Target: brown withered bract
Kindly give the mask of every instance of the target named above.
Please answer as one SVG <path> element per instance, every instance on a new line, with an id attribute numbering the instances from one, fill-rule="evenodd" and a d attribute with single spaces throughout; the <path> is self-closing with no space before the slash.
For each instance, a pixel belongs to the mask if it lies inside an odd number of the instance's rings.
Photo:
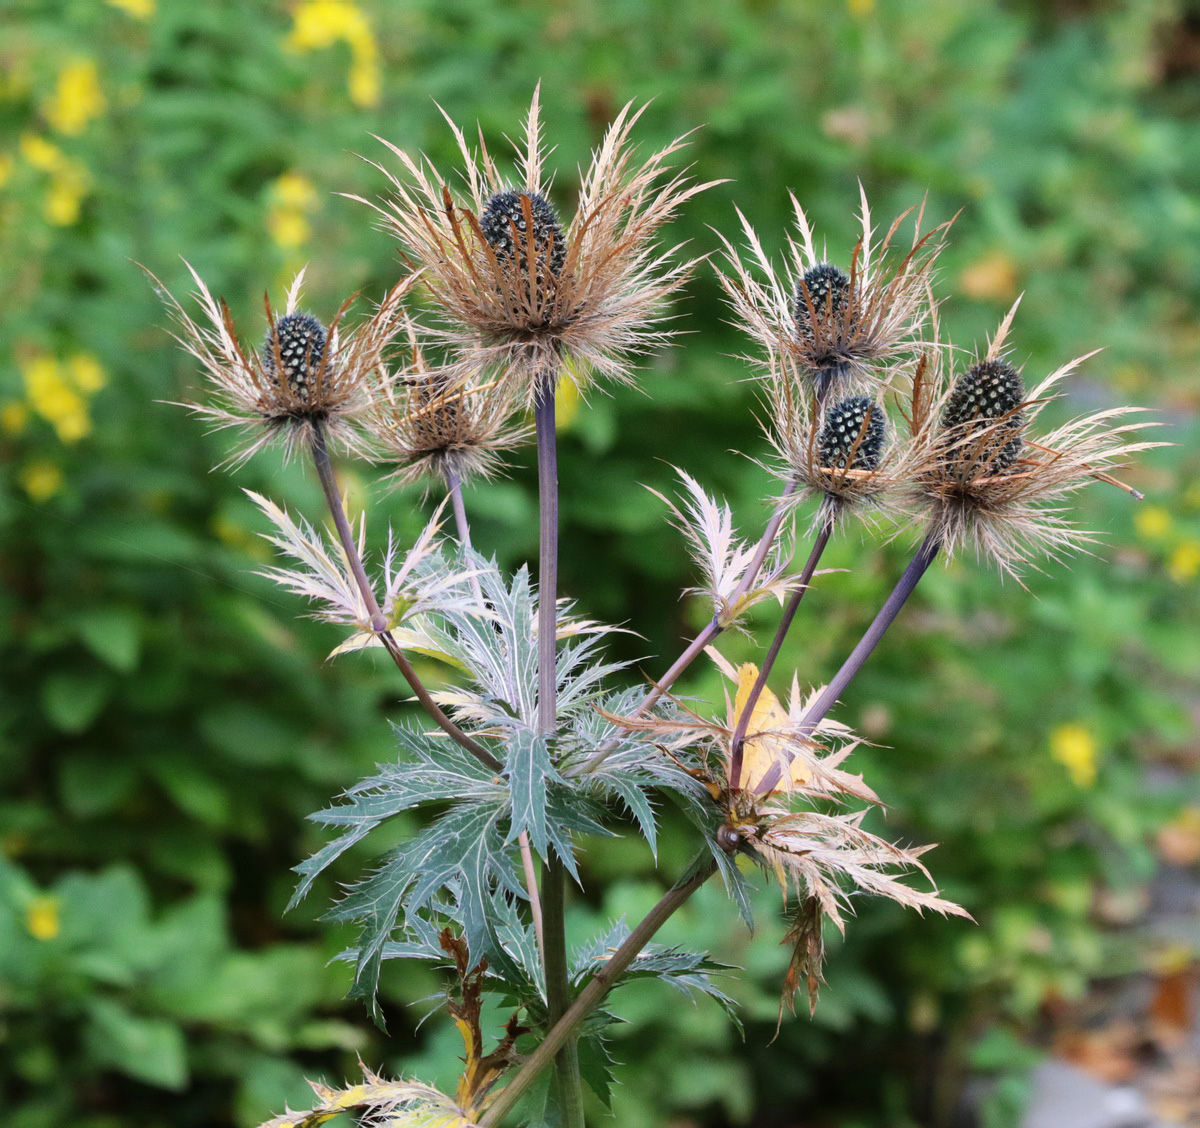
<path id="1" fill-rule="evenodd" d="M 360 427 L 380 387 L 387 383 L 386 362 L 389 347 L 404 325 L 400 305 L 415 281 L 411 274 L 392 289 L 369 318 L 347 332 L 341 325 L 352 299 L 344 303 L 327 326 L 298 308 L 305 271 L 300 271 L 288 292 L 283 313 L 278 315 L 265 297 L 267 331 L 259 348 L 242 343 L 227 304 L 212 293 L 190 264 L 186 264 L 194 280 L 202 316 L 195 320 L 152 274 L 177 326 L 174 335 L 185 351 L 198 360 L 215 399 L 211 404 L 185 403 L 190 410 L 210 421 L 216 429 L 233 428 L 244 434 L 228 463 L 238 466 L 258 450 L 276 441 L 290 455 L 311 445 L 320 430 L 332 444 L 363 455 L 369 445 Z"/>
<path id="2" fill-rule="evenodd" d="M 408 357 L 403 377 L 389 382 L 379 395 L 367 423 L 378 459 L 397 465 L 388 480 L 397 485 L 408 484 L 423 478 L 437 479 L 446 484 L 494 475 L 502 469 L 502 453 L 530 440 L 530 428 L 518 419 L 509 382 L 487 378 L 489 373 L 457 367 L 431 367 L 414 333 L 410 328 Z"/>
<path id="3" fill-rule="evenodd" d="M 658 247 L 655 234 L 688 199 L 711 185 L 690 183 L 686 171 L 672 174 L 667 162 L 686 142 L 681 137 L 638 164 L 630 136 L 643 111 L 627 104 L 610 126 L 583 177 L 576 215 L 563 229 L 550 203 L 538 97 L 535 91 L 512 181 L 498 168 L 481 137 L 478 153 L 472 150 L 460 128 L 450 122 L 464 162 L 465 199 L 459 199 L 427 158 L 418 159 L 385 141 L 402 165 L 398 176 L 379 166 L 391 183 L 392 197 L 376 204 L 354 196 L 374 209 L 422 276 L 442 316 L 434 332 L 470 368 L 490 368 L 515 384 L 517 398 L 531 404 L 561 373 L 567 358 L 577 380 L 585 384 L 595 376 L 624 383 L 632 380 L 632 357 L 664 343 L 673 334 L 664 328 L 666 298 L 682 285 L 697 260 L 674 262 L 674 251 Z"/>

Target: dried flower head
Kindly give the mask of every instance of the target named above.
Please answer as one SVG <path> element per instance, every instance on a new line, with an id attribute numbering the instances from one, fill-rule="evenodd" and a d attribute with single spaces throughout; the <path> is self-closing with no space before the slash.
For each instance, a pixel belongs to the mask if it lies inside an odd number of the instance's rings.
<path id="1" fill-rule="evenodd" d="M 185 404 L 190 410 L 211 420 L 216 428 L 236 428 L 246 435 L 228 462 L 237 466 L 262 447 L 278 440 L 289 455 L 312 444 L 319 429 L 336 445 L 362 454 L 367 447 L 359 426 L 372 405 L 375 388 L 384 381 L 385 354 L 403 324 L 399 306 L 414 282 L 411 275 L 392 289 L 368 319 L 346 334 L 340 325 L 351 301 L 344 303 L 328 326 L 298 308 L 304 274 L 301 270 L 288 292 L 284 312 L 277 315 L 265 298 L 267 330 L 261 350 L 242 344 L 226 302 L 215 297 L 190 264 L 186 264 L 197 286 L 196 296 L 204 316 L 195 321 L 152 275 L 179 329 L 174 335 L 184 349 L 199 361 L 214 393 L 215 404 Z"/>
<path id="2" fill-rule="evenodd" d="M 483 376 L 487 374 L 460 368 L 429 367 L 414 333 L 410 332 L 410 358 L 403 377 L 389 382 L 379 395 L 367 423 L 379 458 L 398 465 L 390 479 L 397 484 L 408 484 L 423 478 L 435 478 L 448 485 L 494 475 L 502 468 L 501 453 L 529 440 L 530 428 L 515 420 L 510 384 Z"/>
<path id="3" fill-rule="evenodd" d="M 686 172 L 670 175 L 668 161 L 685 143 L 681 137 L 638 164 L 629 137 L 643 110 L 627 104 L 610 126 L 584 177 L 576 215 L 564 231 L 548 197 L 538 95 L 535 91 L 512 181 L 497 167 L 481 138 L 478 154 L 471 149 L 462 131 L 450 121 L 465 166 L 466 200 L 459 201 L 435 166 L 385 142 L 403 166 L 399 176 L 382 169 L 392 184 L 392 198 L 372 206 L 415 263 L 424 268 L 424 280 L 443 314 L 442 337 L 471 367 L 496 367 L 518 383 L 522 397 L 530 402 L 560 374 L 564 353 L 576 360 L 576 374 L 631 381 L 631 357 L 666 342 L 665 299 L 684 282 L 695 262 L 674 262 L 674 250 L 662 251 L 655 242 L 656 233 L 688 199 L 710 185 L 689 183 Z"/>
<path id="4" fill-rule="evenodd" d="M 809 913 L 808 927 L 793 931 L 795 952 L 783 995 L 789 1005 L 802 971 L 814 1004 L 821 963 L 820 924 L 827 917 L 841 931 L 853 895 L 859 891 L 887 897 L 904 906 L 968 917 L 964 910 L 933 892 L 916 890 L 900 880 L 906 873 L 917 872 L 933 884 L 920 858 L 930 847 L 908 848 L 893 844 L 861 828 L 865 809 L 829 813 L 829 806 L 852 802 L 878 805 L 880 800 L 862 778 L 841 767 L 861 741 L 843 724 L 824 718 L 810 730 L 804 719 L 822 691 L 803 696 L 795 680 L 786 706 L 766 689 L 752 711 L 741 755 L 732 748 L 733 737 L 759 672 L 751 663 L 735 669 L 716 651 L 708 647 L 708 654 L 737 689 L 732 701 L 726 700 L 726 720 L 702 718 L 674 701 L 672 712 L 619 719 L 629 730 L 647 732 L 665 752 L 697 748 L 709 767 L 699 773 L 724 820 L 715 839 L 720 850 L 746 853 L 778 880 L 786 896 L 796 896 L 801 915 Z"/>
<path id="5" fill-rule="evenodd" d="M 1130 489 L 1109 475 L 1133 453 L 1160 445 L 1135 438 L 1150 423 L 1129 418 L 1140 409 L 1119 407 L 1084 415 L 1035 439 L 1032 430 L 1045 406 L 1058 396 L 1052 390 L 1089 355 L 1072 360 L 1047 377 L 1026 396 L 1019 371 L 1004 357 L 1005 343 L 1017 308 L 1014 304 L 993 338 L 985 355 L 954 380 L 942 375 L 940 357 L 932 351 L 916 368 L 908 414 L 912 438 L 900 475 L 904 478 L 912 512 L 928 520 L 931 536 L 950 557 L 968 545 L 1014 578 L 1040 555 L 1056 558 L 1096 540 L 1094 534 L 1075 526 L 1063 501 L 1092 480 L 1102 480 Z"/>
<path id="6" fill-rule="evenodd" d="M 794 506 L 813 496 L 821 501 L 813 517 L 814 528 L 842 520 L 852 514 L 867 517 L 888 510 L 896 483 L 895 466 L 898 455 L 881 395 L 851 395 L 834 400 L 821 410 L 821 397 L 811 388 L 801 387 L 791 380 L 777 379 L 768 384 L 767 436 L 777 457 L 772 471 L 783 481 L 800 487 L 787 499 Z"/>
<path id="7" fill-rule="evenodd" d="M 791 196 L 799 238 L 788 237 L 789 261 L 782 275 L 776 270 L 753 227 L 739 210 L 750 259 L 746 263 L 731 242 L 724 240 L 729 273 L 719 275 L 741 326 L 761 346 L 770 380 L 790 379 L 815 390 L 821 402 L 850 388 L 879 380 L 879 369 L 910 353 L 930 312 L 929 274 L 941 249 L 948 222 L 922 234 L 923 208 L 909 209 L 894 221 L 882 239 L 876 241 L 866 194 L 861 192 L 860 237 L 852 252 L 848 272 L 817 254 L 811 224 L 795 196 Z M 915 212 L 914 229 L 907 251 L 898 247 L 898 233 L 905 220 Z"/>

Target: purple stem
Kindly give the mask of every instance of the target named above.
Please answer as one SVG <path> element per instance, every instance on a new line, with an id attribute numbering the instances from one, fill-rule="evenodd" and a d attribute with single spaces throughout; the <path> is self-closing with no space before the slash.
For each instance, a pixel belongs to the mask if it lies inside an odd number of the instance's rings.
<path id="1" fill-rule="evenodd" d="M 492 771 L 502 770 L 502 763 L 485 748 L 460 729 L 442 710 L 433 699 L 390 632 L 386 628 L 386 622 L 364 568 L 343 504 L 327 449 L 323 428 L 318 424 L 315 428 L 312 450 L 314 463 L 338 537 L 370 618 L 370 624 L 419 701 L 433 720 L 442 730 Z"/>
<path id="2" fill-rule="evenodd" d="M 931 532 L 924 540 L 868 629 L 820 696 L 809 709 L 794 735 L 801 739 L 810 736 L 836 703 L 839 697 L 867 660 L 886 632 L 940 550 L 940 542 Z M 780 765 L 775 764 L 755 787 L 756 794 L 765 794 L 773 790 L 781 775 Z"/>
<path id="3" fill-rule="evenodd" d="M 832 532 L 833 522 L 829 518 L 823 522 L 789 601 L 755 682 L 737 721 L 731 740 L 731 754 L 729 774 L 730 787 L 735 790 L 739 787 L 743 760 L 744 746 L 748 725 L 789 630 Z"/>

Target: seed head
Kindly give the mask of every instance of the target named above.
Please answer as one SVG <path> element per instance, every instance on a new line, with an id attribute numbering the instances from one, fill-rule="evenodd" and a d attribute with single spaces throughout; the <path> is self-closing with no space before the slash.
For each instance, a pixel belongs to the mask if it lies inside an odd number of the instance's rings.
<path id="1" fill-rule="evenodd" d="M 818 321 L 823 319 L 828 322 L 840 317 L 850 301 L 851 285 L 849 276 L 834 264 L 821 263 L 805 271 L 797 289 L 795 299 L 795 317 L 798 336 L 811 341 L 814 335 L 813 323 L 815 314 Z"/>
<path id="2" fill-rule="evenodd" d="M 871 471 L 878 469 L 883 456 L 886 437 L 886 420 L 884 411 L 878 403 L 865 396 L 853 396 L 840 401 L 826 411 L 824 424 L 818 436 L 818 455 L 822 466 L 843 469 Z"/>
<path id="3" fill-rule="evenodd" d="M 1026 421 L 1021 407 L 1025 393 L 1021 377 L 1012 365 L 1000 359 L 987 359 L 974 364 L 954 384 L 942 414 L 942 426 L 954 443 L 950 458 L 969 457 L 979 470 L 979 476 L 997 475 L 1011 470 L 1020 457 L 1023 447 L 1021 433 Z"/>
<path id="4" fill-rule="evenodd" d="M 316 318 L 306 313 L 297 312 L 284 315 L 271 327 L 263 347 L 262 360 L 264 371 L 278 384 L 281 377 L 293 395 L 302 402 L 309 403 L 317 376 L 325 362 L 327 338 L 326 330 Z"/>
<path id="5" fill-rule="evenodd" d="M 537 191 L 522 192 L 506 190 L 493 195 L 488 199 L 479 220 L 482 233 L 501 261 L 507 264 L 517 263 L 520 274 L 527 274 L 529 267 L 526 251 L 530 241 L 530 228 L 532 228 L 532 243 L 537 254 L 538 275 L 542 276 L 547 265 L 551 274 L 557 278 L 561 273 L 567 253 L 562 228 L 553 206 Z M 548 265 L 545 258 L 548 250 L 550 255 Z"/>

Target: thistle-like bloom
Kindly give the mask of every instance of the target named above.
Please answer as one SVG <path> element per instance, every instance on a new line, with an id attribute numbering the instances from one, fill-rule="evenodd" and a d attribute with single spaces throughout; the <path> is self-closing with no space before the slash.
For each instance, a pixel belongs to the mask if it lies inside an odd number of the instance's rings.
<path id="1" fill-rule="evenodd" d="M 894 469 L 898 455 L 883 399 L 878 395 L 852 395 L 828 400 L 823 410 L 819 394 L 790 380 L 776 379 L 769 384 L 767 436 L 777 456 L 772 471 L 781 480 L 799 487 L 788 500 L 793 506 L 812 496 L 820 500 L 812 522 L 815 529 L 842 520 L 852 513 L 861 515 L 888 508 L 895 485 Z"/>
<path id="2" fill-rule="evenodd" d="M 328 539 L 303 520 L 298 521 L 268 499 L 252 491 L 246 492 L 273 524 L 276 532 L 263 535 L 273 546 L 296 563 L 291 567 L 269 567 L 258 573 L 317 604 L 314 618 L 356 629 L 356 634 L 335 653 L 378 643 L 378 633 L 341 543 Z M 382 589 L 381 609 L 388 631 L 393 632 L 427 612 L 487 615 L 470 583 L 483 570 L 456 568 L 441 555 L 436 537 L 441 525 L 439 509 L 402 559 L 390 530 L 378 588 Z M 357 533 L 356 555 L 363 560 L 365 552 L 365 519 L 361 519 Z M 412 637 L 419 643 L 426 636 L 419 630 Z"/>
<path id="3" fill-rule="evenodd" d="M 517 383 L 520 397 L 531 403 L 561 372 L 564 355 L 574 359 L 576 377 L 631 381 L 631 357 L 664 343 L 672 335 L 662 328 L 666 298 L 683 284 L 695 262 L 674 262 L 674 250 L 662 251 L 655 234 L 689 198 L 711 185 L 689 183 L 686 172 L 671 175 L 667 160 L 686 143 L 681 137 L 637 165 L 629 137 L 644 109 L 624 108 L 610 126 L 584 177 L 576 215 L 565 229 L 549 201 L 538 99 L 535 91 L 513 181 L 497 167 L 482 140 L 476 155 L 461 130 L 450 121 L 465 167 L 466 199 L 458 200 L 434 165 L 385 142 L 403 166 L 400 176 L 381 168 L 392 184 L 392 198 L 372 206 L 418 267 L 443 316 L 441 336 L 472 367 L 495 367 Z"/>
<path id="4" fill-rule="evenodd" d="M 514 421 L 514 406 L 509 382 L 484 379 L 485 373 L 454 368 L 430 368 L 422 350 L 410 332 L 410 358 L 403 377 L 389 382 L 380 392 L 367 424 L 379 457 L 398 466 L 390 477 L 396 484 L 408 484 L 422 478 L 435 478 L 448 485 L 478 477 L 491 477 L 502 468 L 501 453 L 529 440 L 530 428 Z"/>
<path id="5" fill-rule="evenodd" d="M 262 447 L 278 440 L 289 455 L 310 446 L 320 429 L 334 445 L 362 454 L 367 449 L 359 425 L 372 405 L 376 388 L 385 380 L 384 364 L 389 345 L 405 323 L 399 309 L 414 280 L 411 275 L 392 289 L 368 319 L 347 333 L 340 326 L 351 301 L 344 303 L 328 326 L 298 308 L 304 273 L 302 269 L 287 294 L 284 312 L 278 315 L 265 300 L 267 329 L 263 343 L 258 349 L 241 342 L 228 306 L 211 292 L 189 263 L 203 317 L 197 321 L 154 279 L 177 326 L 176 339 L 200 364 L 214 394 L 214 404 L 185 404 L 190 410 L 210 420 L 216 429 L 235 428 L 245 437 L 228 462 L 238 466 Z"/>
<path id="6" fill-rule="evenodd" d="M 1057 397 L 1052 390 L 1089 355 L 1068 362 L 1026 394 L 1018 370 L 1004 358 L 1005 343 L 1017 308 L 1015 304 L 999 327 L 985 355 L 952 380 L 941 374 L 939 358 L 931 353 L 913 380 L 909 419 L 913 436 L 902 470 L 913 514 L 927 519 L 931 536 L 949 557 L 968 546 L 1015 578 L 1039 556 L 1055 558 L 1095 541 L 1095 535 L 1074 525 L 1064 500 L 1094 479 L 1121 485 L 1108 473 L 1126 462 L 1130 454 L 1162 444 L 1137 440 L 1138 433 L 1151 424 L 1129 418 L 1140 409 L 1123 406 L 1084 415 L 1035 439 L 1034 427 L 1045 406 Z"/>
<path id="7" fill-rule="evenodd" d="M 846 271 L 817 254 L 812 227 L 802 207 L 792 195 L 798 237 L 788 236 L 789 261 L 782 274 L 776 270 L 748 219 L 739 211 L 748 252 L 748 263 L 730 241 L 724 240 L 729 273 L 719 273 L 739 324 L 759 344 L 770 380 L 791 380 L 816 392 L 821 402 L 879 378 L 876 370 L 910 353 L 930 312 L 929 273 L 942 247 L 946 223 L 922 235 L 923 210 L 917 208 L 911 244 L 905 252 L 897 245 L 899 229 L 914 208 L 897 217 L 881 240 L 876 241 L 866 194 L 861 192 L 861 233 Z"/>

